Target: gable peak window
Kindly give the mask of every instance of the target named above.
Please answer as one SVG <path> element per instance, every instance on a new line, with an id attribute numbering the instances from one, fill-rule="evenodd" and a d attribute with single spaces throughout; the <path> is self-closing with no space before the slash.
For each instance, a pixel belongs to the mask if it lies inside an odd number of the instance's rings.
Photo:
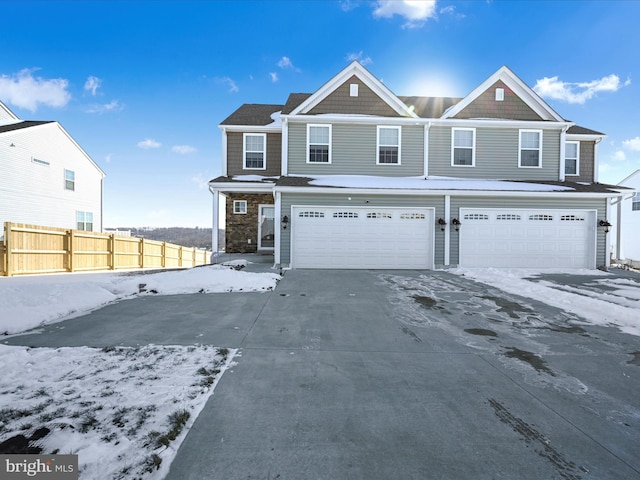
<path id="1" fill-rule="evenodd" d="M 496 88 L 495 93 L 495 100 L 498 101 L 504 101 L 504 89 L 502 88 Z"/>
<path id="2" fill-rule="evenodd" d="M 266 134 L 262 133 L 245 133 L 243 136 L 244 144 L 243 148 L 244 150 L 243 154 L 244 158 L 244 169 L 253 170 L 266 170 Z"/>
<path id="3" fill-rule="evenodd" d="M 331 125 L 319 125 L 307 124 L 307 163 L 331 163 L 331 142 L 332 130 Z"/>
<path id="4" fill-rule="evenodd" d="M 377 126 L 377 164 L 395 165 L 399 165 L 401 162 L 400 148 L 401 142 L 401 127 L 397 126 Z"/>
<path id="5" fill-rule="evenodd" d="M 542 130 L 523 130 L 525 129 L 519 131 L 519 167 L 524 168 L 540 168 L 542 165 Z"/>
<path id="6" fill-rule="evenodd" d="M 70 170 L 65 169 L 64 172 L 64 182 L 65 180 L 64 188 L 67 190 L 74 191 L 75 189 L 75 172 Z"/>
<path id="7" fill-rule="evenodd" d="M 565 175 L 579 175 L 579 142 L 565 142 Z"/>
<path id="8" fill-rule="evenodd" d="M 471 128 L 452 128 L 452 166 L 475 166 L 475 129 Z"/>

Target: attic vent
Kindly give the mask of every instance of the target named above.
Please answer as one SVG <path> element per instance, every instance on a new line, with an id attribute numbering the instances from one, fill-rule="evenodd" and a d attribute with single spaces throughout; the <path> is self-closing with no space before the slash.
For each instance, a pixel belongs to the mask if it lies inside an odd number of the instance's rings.
<path id="1" fill-rule="evenodd" d="M 495 93 L 495 100 L 498 101 L 504 101 L 504 89 L 502 88 L 496 88 Z"/>
<path id="2" fill-rule="evenodd" d="M 350 84 L 350 96 L 353 97 L 358 97 L 358 89 L 359 85 L 357 84 Z"/>

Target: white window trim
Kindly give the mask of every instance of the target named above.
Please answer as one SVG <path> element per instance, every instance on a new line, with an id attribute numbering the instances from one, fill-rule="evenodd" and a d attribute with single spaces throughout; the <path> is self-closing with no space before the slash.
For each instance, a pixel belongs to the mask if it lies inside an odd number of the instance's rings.
<path id="1" fill-rule="evenodd" d="M 632 197 L 631 198 L 631 211 L 636 212 L 640 212 L 640 209 L 634 209 L 634 204 L 639 203 L 640 203 L 640 192 L 638 192 Z"/>
<path id="2" fill-rule="evenodd" d="M 64 174 L 63 178 L 64 184 L 64 190 L 71 191 L 75 191 L 76 178 L 75 177 L 75 171 L 66 169 L 64 169 Z M 73 188 L 67 188 L 67 172 L 70 172 L 73 176 L 73 180 L 68 181 L 72 182 Z"/>
<path id="3" fill-rule="evenodd" d="M 332 124 L 307 124 L 306 139 L 306 163 L 310 164 L 319 165 L 324 165 L 332 163 Z M 311 145 L 309 140 L 310 138 L 310 131 L 311 127 L 323 127 L 329 129 L 328 158 L 328 162 L 320 162 L 310 161 L 310 154 L 309 150 Z M 320 143 L 316 145 L 321 145 Z"/>
<path id="4" fill-rule="evenodd" d="M 566 173 L 566 161 L 567 157 L 566 152 L 566 147 L 565 150 L 565 176 L 579 176 L 580 174 L 580 142 L 578 141 L 566 141 L 565 144 L 576 144 L 576 173 L 572 174 Z"/>
<path id="5" fill-rule="evenodd" d="M 464 167 L 468 168 L 471 167 L 475 167 L 476 153 L 476 128 L 452 128 L 451 139 L 451 167 Z M 469 131 L 473 132 L 473 143 L 471 148 L 472 150 L 472 161 L 471 165 L 464 165 L 454 164 L 455 148 L 470 148 L 468 147 L 455 147 L 455 131 Z"/>
<path id="6" fill-rule="evenodd" d="M 234 200 L 233 203 L 233 214 L 247 214 L 247 201 L 245 200 Z M 243 210 L 236 208 L 242 205 L 244 205 L 243 209 L 244 211 L 240 211 L 238 210 Z"/>
<path id="7" fill-rule="evenodd" d="M 542 168 L 543 137 L 543 130 L 533 129 L 519 129 L 518 156 L 518 168 L 538 169 Z M 522 150 L 522 133 L 538 133 L 540 141 L 538 151 L 538 166 L 523 166 L 521 162 L 522 160 L 521 156 Z"/>
<path id="8" fill-rule="evenodd" d="M 266 170 L 267 156 L 267 135 L 264 133 L 243 133 L 243 170 Z M 246 144 L 247 146 L 246 140 L 248 136 L 258 136 L 263 137 L 263 145 L 264 147 L 261 153 L 263 153 L 263 168 L 247 167 L 247 163 L 246 154 L 250 152 L 259 152 L 256 150 L 247 150 Z"/>
<path id="9" fill-rule="evenodd" d="M 401 151 L 402 137 L 401 139 L 402 131 L 402 126 L 393 126 L 381 125 L 377 126 L 376 153 L 376 164 L 386 166 L 394 166 L 401 165 Z M 380 163 L 380 146 L 397 146 L 398 150 L 398 163 Z M 380 142 L 380 129 L 396 129 L 398 132 L 398 145 L 382 145 Z"/>

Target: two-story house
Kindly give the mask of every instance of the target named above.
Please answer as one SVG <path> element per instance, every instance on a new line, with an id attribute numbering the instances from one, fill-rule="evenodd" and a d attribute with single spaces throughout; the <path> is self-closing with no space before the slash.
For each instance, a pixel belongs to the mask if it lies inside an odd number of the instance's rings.
<path id="1" fill-rule="evenodd" d="M 282 105 L 244 104 L 221 123 L 223 151 L 223 175 L 210 181 L 215 213 L 221 198 L 226 201 L 226 252 L 273 252 L 276 265 L 294 268 L 363 268 L 414 269 L 461 266 L 597 268 L 608 264 L 606 223 L 609 216 L 609 199 L 620 194 L 616 187 L 597 183 L 597 145 L 606 135 L 576 125 L 558 114 L 507 67 L 502 67 L 464 98 L 399 97 L 360 64 L 354 61 L 312 94 L 293 93 Z M 214 215 L 214 251 L 217 246 L 218 215 Z"/>
<path id="2" fill-rule="evenodd" d="M 0 232 L 5 221 L 11 222 L 92 231 L 102 231 L 102 198 L 104 173 L 57 121 L 22 121 L 0 101 Z"/>

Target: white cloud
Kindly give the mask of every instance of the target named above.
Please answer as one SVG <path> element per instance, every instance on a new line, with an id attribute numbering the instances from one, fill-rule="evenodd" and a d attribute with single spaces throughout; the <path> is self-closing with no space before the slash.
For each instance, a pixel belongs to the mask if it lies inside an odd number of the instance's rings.
<path id="1" fill-rule="evenodd" d="M 572 103 L 583 104 L 588 100 L 592 98 L 599 92 L 614 92 L 625 86 L 630 85 L 630 78 L 622 85 L 620 79 L 617 75 L 611 74 L 600 79 L 587 82 L 562 82 L 557 76 L 551 77 L 547 77 L 537 80 L 533 90 L 543 97 Z"/>
<path id="2" fill-rule="evenodd" d="M 352 62 L 356 60 L 360 62 L 363 66 L 366 65 L 373 63 L 373 61 L 369 56 L 365 56 L 362 51 L 360 51 L 356 53 L 349 53 L 346 58 L 347 62 Z"/>
<path id="3" fill-rule="evenodd" d="M 289 57 L 284 56 L 278 61 L 277 65 L 282 69 L 285 69 L 290 68 L 288 69 L 293 69 L 295 68 Z"/>
<path id="4" fill-rule="evenodd" d="M 171 148 L 172 152 L 177 153 L 183 155 L 193 153 L 197 151 L 197 149 L 191 146 L 187 145 L 176 145 Z"/>
<path id="5" fill-rule="evenodd" d="M 270 72 L 269 74 L 272 82 L 274 83 L 278 81 L 278 76 L 276 72 Z"/>
<path id="6" fill-rule="evenodd" d="M 97 93 L 97 89 L 101 86 L 102 81 L 97 77 L 93 76 L 89 76 L 86 81 L 84 86 L 84 90 L 90 92 L 94 97 Z"/>
<path id="7" fill-rule="evenodd" d="M 617 161 L 622 161 L 626 160 L 626 156 L 625 152 L 621 150 L 618 150 L 613 154 L 612 159 L 612 160 Z"/>
<path id="8" fill-rule="evenodd" d="M 397 15 L 405 18 L 406 22 L 402 27 L 405 28 L 420 28 L 428 19 L 436 16 L 436 0 L 378 0 L 375 4 L 373 14 L 375 18 L 390 18 Z"/>
<path id="9" fill-rule="evenodd" d="M 226 84 L 229 88 L 228 92 L 232 93 L 236 93 L 240 91 L 237 85 L 234 80 L 229 77 L 217 77 L 215 80 L 216 82 Z"/>
<path id="10" fill-rule="evenodd" d="M 98 113 L 100 114 L 110 112 L 118 112 L 124 110 L 124 105 L 117 101 L 118 100 L 114 100 L 107 104 L 94 104 L 87 107 L 86 112 L 89 113 Z"/>
<path id="11" fill-rule="evenodd" d="M 633 151 L 640 151 L 640 137 L 635 137 L 635 138 L 623 141 L 622 143 L 624 148 Z"/>
<path id="12" fill-rule="evenodd" d="M 71 95 L 67 90 L 69 84 L 68 80 L 60 78 L 56 79 L 44 79 L 41 77 L 34 77 L 33 74 L 37 69 L 24 69 L 14 75 L 0 75 L 0 98 L 9 103 L 17 107 L 26 109 L 35 112 L 40 104 L 52 107 L 63 107 L 70 101 Z"/>
<path id="13" fill-rule="evenodd" d="M 342 11 L 347 12 L 352 10 L 358 7 L 360 3 L 360 0 L 340 0 L 339 4 Z"/>
<path id="14" fill-rule="evenodd" d="M 203 190 L 208 188 L 208 180 L 204 177 L 202 173 L 198 173 L 192 177 L 191 180 L 193 183 L 197 185 L 199 189 L 203 189 Z"/>
<path id="15" fill-rule="evenodd" d="M 137 143 L 137 146 L 142 149 L 153 149 L 161 147 L 161 143 L 149 138 L 146 139 Z"/>

